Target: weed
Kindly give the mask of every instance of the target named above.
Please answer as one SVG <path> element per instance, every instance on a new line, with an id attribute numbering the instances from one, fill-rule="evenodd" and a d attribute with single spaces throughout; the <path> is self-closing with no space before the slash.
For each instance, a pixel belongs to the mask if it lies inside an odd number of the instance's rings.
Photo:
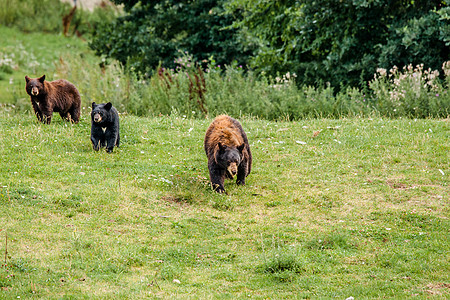
<path id="1" fill-rule="evenodd" d="M 342 250 L 354 249 L 355 247 L 349 240 L 349 236 L 343 234 L 337 233 L 330 233 L 330 234 L 318 238 L 314 238 L 314 239 L 306 243 L 306 248 L 313 250 L 328 250 L 332 249 L 335 250 L 344 249 Z"/>

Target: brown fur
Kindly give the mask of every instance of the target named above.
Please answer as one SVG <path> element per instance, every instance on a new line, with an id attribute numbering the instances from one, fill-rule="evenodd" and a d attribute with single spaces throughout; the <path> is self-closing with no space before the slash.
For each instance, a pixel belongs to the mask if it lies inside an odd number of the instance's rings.
<path id="1" fill-rule="evenodd" d="M 240 123 L 236 120 L 226 115 L 220 115 L 211 123 L 206 133 L 204 143 L 204 147 L 208 160 L 208 167 L 210 174 L 210 178 L 213 189 L 219 192 L 225 192 L 223 185 L 225 177 L 231 179 L 237 174 L 236 184 L 241 185 L 245 185 L 245 179 L 251 171 L 252 157 L 247 137 Z"/>
<path id="2" fill-rule="evenodd" d="M 78 124 L 80 116 L 81 101 L 79 92 L 74 85 L 66 80 L 45 81 L 45 74 L 41 77 L 37 78 L 30 78 L 25 75 L 26 83 L 26 90 L 30 97 L 31 102 L 36 115 L 39 120 L 45 123 L 50 124 L 53 112 L 58 112 L 62 118 Z"/>

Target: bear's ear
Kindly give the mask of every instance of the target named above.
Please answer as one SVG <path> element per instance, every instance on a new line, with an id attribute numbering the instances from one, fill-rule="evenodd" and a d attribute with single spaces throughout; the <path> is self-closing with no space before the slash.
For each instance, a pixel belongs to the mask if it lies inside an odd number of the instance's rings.
<path id="1" fill-rule="evenodd" d="M 95 102 L 92 102 L 92 109 L 94 109 L 97 105 Z"/>
<path id="2" fill-rule="evenodd" d="M 218 161 L 218 156 L 221 154 L 219 153 L 223 153 L 222 146 L 221 142 L 220 144 L 219 142 L 214 148 L 213 154 L 214 160 L 217 165 Z"/>
<path id="3" fill-rule="evenodd" d="M 42 84 L 45 80 L 45 75 L 44 75 L 39 78 L 38 79 Z"/>
<path id="4" fill-rule="evenodd" d="M 109 111 L 110 110 L 112 106 L 111 102 L 109 102 L 105 104 L 104 108 Z"/>
<path id="5" fill-rule="evenodd" d="M 31 80 L 30 77 L 26 76 L 25 77 L 26 83 L 27 83 Z"/>
<path id="6" fill-rule="evenodd" d="M 237 147 L 238 150 L 241 154 L 245 146 L 245 143 L 243 143 L 243 144 Z"/>
<path id="7" fill-rule="evenodd" d="M 226 145 L 222 145 L 219 141 L 218 146 L 220 152 L 224 152 L 226 150 L 227 146 Z"/>

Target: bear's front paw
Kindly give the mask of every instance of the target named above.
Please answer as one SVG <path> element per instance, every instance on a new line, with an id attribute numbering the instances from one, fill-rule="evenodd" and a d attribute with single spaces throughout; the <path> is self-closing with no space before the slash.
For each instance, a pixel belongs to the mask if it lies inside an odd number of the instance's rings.
<path id="1" fill-rule="evenodd" d="M 245 185 L 245 180 L 237 180 L 236 183 L 238 185 Z"/>
<path id="2" fill-rule="evenodd" d="M 224 187 L 218 184 L 213 184 L 213 190 L 219 193 L 224 193 L 226 194 Z"/>

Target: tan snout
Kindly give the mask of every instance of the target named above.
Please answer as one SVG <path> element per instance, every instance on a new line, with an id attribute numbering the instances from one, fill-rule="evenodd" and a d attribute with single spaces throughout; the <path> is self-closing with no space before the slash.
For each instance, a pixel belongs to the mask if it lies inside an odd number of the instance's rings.
<path id="1" fill-rule="evenodd" d="M 102 121 L 102 117 L 98 114 L 95 114 L 94 117 L 94 121 L 97 122 L 101 122 Z"/>
<path id="2" fill-rule="evenodd" d="M 237 165 L 236 163 L 232 163 L 228 166 L 227 170 L 229 173 L 230 174 L 233 176 L 237 174 Z"/>
<path id="3" fill-rule="evenodd" d="M 39 89 L 37 87 L 33 87 L 31 91 L 31 94 L 35 96 L 37 96 L 39 93 Z"/>

